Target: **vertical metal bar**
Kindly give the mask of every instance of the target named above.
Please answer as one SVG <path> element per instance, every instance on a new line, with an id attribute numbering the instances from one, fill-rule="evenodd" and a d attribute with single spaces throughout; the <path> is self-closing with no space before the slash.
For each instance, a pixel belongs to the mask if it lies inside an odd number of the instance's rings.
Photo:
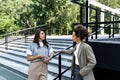
<path id="1" fill-rule="evenodd" d="M 95 35 L 95 39 L 97 39 L 98 36 L 97 33 L 98 21 L 98 10 L 96 8 L 96 22 L 95 26 L 96 24 L 95 29 L 95 33 L 96 31 Z"/>
<path id="2" fill-rule="evenodd" d="M 111 25 L 109 25 L 109 38 L 111 38 L 111 34 L 110 36 L 111 32 Z"/>
<path id="3" fill-rule="evenodd" d="M 86 0 L 86 27 L 88 31 L 88 0 Z M 86 38 L 86 42 L 88 42 L 88 38 Z"/>
<path id="4" fill-rule="evenodd" d="M 8 49 L 8 36 L 5 36 L 5 49 Z"/>
<path id="5" fill-rule="evenodd" d="M 82 10 L 83 8 L 81 4 L 80 9 L 80 24 L 84 23 L 83 22 L 83 17 L 82 19 L 83 11 Z"/>
<path id="6" fill-rule="evenodd" d="M 25 43 L 27 43 L 27 37 L 28 31 L 24 31 L 24 35 Z"/>
<path id="7" fill-rule="evenodd" d="M 61 54 L 59 54 L 59 80 L 61 80 Z"/>
<path id="8" fill-rule="evenodd" d="M 115 18 L 113 14 L 113 32 L 112 36 L 114 39 L 114 28 L 115 30 L 114 20 Z"/>
<path id="9" fill-rule="evenodd" d="M 27 35 L 25 33 L 25 43 L 27 43 Z"/>

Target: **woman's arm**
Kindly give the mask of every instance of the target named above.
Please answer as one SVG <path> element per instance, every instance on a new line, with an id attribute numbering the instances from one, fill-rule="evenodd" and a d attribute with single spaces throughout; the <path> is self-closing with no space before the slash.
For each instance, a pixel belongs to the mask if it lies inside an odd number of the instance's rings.
<path id="1" fill-rule="evenodd" d="M 53 57 L 54 55 L 54 52 L 51 52 L 49 57 L 50 61 Z"/>
<path id="2" fill-rule="evenodd" d="M 43 54 L 42 54 L 35 56 L 34 56 L 27 54 L 27 60 L 30 61 L 37 59 L 41 59 L 45 57 Z"/>
<path id="3" fill-rule="evenodd" d="M 75 46 L 73 49 L 69 49 L 58 51 L 61 53 L 65 53 L 72 54 L 74 52 L 75 48 Z"/>
<path id="4" fill-rule="evenodd" d="M 49 57 L 43 61 L 45 62 L 46 63 L 47 63 L 53 58 L 54 54 L 54 52 L 51 52 Z"/>

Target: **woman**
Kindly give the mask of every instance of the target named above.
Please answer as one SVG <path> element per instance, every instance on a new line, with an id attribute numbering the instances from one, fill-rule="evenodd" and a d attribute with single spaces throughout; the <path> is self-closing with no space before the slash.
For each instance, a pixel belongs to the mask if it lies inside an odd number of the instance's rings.
<path id="1" fill-rule="evenodd" d="M 28 80 L 47 80 L 48 65 L 47 63 L 51 60 L 54 55 L 52 47 L 50 46 L 46 40 L 46 34 L 44 30 L 42 29 L 40 29 L 40 30 L 36 32 L 34 37 L 33 44 L 32 42 L 26 52 L 27 54 L 27 60 L 30 61 L 29 69 L 28 74 Z"/>
<path id="2" fill-rule="evenodd" d="M 76 42 L 76 44 L 74 48 L 69 50 L 62 50 L 59 52 L 70 53 L 72 52 L 73 53 L 72 66 L 72 72 L 73 78 L 71 79 L 76 80 L 95 80 L 94 75 L 92 70 L 96 64 L 96 60 L 92 49 L 91 46 L 83 42 L 83 39 L 89 36 L 87 29 L 82 25 L 79 24 L 75 25 L 75 28 L 73 32 L 72 37 L 73 42 Z"/>

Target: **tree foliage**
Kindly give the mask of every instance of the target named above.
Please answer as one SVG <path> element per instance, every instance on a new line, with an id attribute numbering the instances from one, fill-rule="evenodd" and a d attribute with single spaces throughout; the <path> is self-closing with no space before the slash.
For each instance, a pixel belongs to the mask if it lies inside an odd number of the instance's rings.
<path id="1" fill-rule="evenodd" d="M 80 7 L 78 5 L 71 3 L 71 0 L 0 0 L 0 34 L 6 33 L 21 29 L 26 28 L 33 27 L 37 25 L 46 24 L 47 26 L 45 28 L 47 31 L 53 34 L 69 34 L 69 33 L 72 29 L 71 24 L 77 22 L 78 22 L 77 16 L 79 15 L 79 9 Z M 120 5 L 119 0 L 96 0 L 104 4 L 114 8 L 120 7 Z M 93 10 L 91 16 L 92 14 L 91 20 L 95 21 L 93 20 L 95 13 Z M 84 0 L 80 0 L 81 3 L 85 3 Z"/>
<path id="2" fill-rule="evenodd" d="M 51 33 L 56 34 L 54 33 L 59 34 L 63 33 L 63 30 L 64 32 L 65 30 L 64 34 L 65 32 L 67 34 L 70 29 L 71 31 L 71 26 L 70 28 L 71 23 L 76 22 L 77 20 L 77 18 L 76 18 L 78 14 L 79 10 L 78 11 L 78 7 L 77 7 L 70 2 L 70 0 L 45 0 L 47 1 L 43 0 L 33 0 L 34 5 L 33 3 L 31 6 L 33 10 L 32 12 L 34 15 L 34 19 L 36 20 L 37 24 L 38 25 L 42 24 L 46 24 L 47 25 L 46 29 L 49 29 Z"/>
<path id="3" fill-rule="evenodd" d="M 6 33 L 14 31 L 21 29 L 21 23 L 19 22 L 23 22 L 24 18 L 21 19 L 21 14 L 27 13 L 26 9 L 25 11 L 27 5 L 29 4 L 27 2 L 27 4 L 25 3 L 23 2 L 28 0 L 0 0 L 0 34 Z"/>

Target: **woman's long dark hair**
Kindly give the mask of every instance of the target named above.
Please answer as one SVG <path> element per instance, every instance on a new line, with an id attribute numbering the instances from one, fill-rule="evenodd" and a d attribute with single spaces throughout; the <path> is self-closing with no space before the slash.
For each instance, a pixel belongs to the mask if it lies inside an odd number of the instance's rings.
<path id="1" fill-rule="evenodd" d="M 39 40 L 39 35 L 42 30 L 45 34 L 45 40 L 43 40 L 43 44 L 48 47 L 48 43 L 46 39 L 46 33 L 44 29 L 42 28 L 38 30 L 35 34 L 34 38 L 33 43 L 36 43 L 38 45 L 38 49 L 40 47 Z"/>

